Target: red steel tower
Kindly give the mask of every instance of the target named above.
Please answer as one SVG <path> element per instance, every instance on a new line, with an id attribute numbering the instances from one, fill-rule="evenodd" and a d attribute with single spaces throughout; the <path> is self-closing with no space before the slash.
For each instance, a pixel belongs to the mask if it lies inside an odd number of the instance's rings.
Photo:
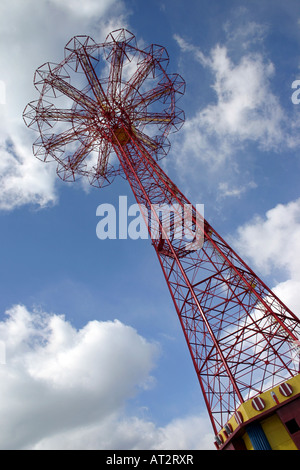
<path id="1" fill-rule="evenodd" d="M 155 44 L 142 50 L 137 47 L 135 37 L 125 29 L 110 33 L 104 43 L 97 44 L 88 36 L 76 36 L 65 46 L 65 59 L 59 64 L 47 63 L 37 69 L 33 82 L 40 93 L 39 99 L 28 104 L 24 112 L 25 123 L 40 133 L 33 146 L 34 155 L 43 161 L 56 160 L 58 174 L 63 180 L 74 181 L 77 176 L 86 176 L 92 185 L 100 187 L 110 183 L 116 175 L 121 174 L 127 179 L 138 203 L 141 207 L 187 343 L 216 437 L 216 445 L 218 449 L 261 448 L 300 448 L 300 420 L 299 343 L 300 321 L 274 294 L 195 209 L 156 162 L 167 154 L 169 147 L 168 134 L 179 129 L 184 121 L 184 113 L 176 107 L 176 99 L 184 94 L 185 84 L 179 74 L 167 74 L 168 56 L 166 50 Z M 163 205 L 174 208 L 170 228 L 166 229 L 165 213 L 158 211 Z M 190 224 L 178 223 L 182 215 L 188 209 Z M 268 431 L 276 423 L 278 430 L 273 438 Z M 191 229 L 195 236 L 195 243 L 191 243 Z M 145 208 L 153 214 L 150 221 Z"/>

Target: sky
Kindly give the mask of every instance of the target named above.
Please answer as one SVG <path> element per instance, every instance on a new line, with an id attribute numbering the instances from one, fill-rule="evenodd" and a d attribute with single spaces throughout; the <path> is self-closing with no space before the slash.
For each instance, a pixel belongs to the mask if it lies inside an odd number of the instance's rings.
<path id="1" fill-rule="evenodd" d="M 141 49 L 152 43 L 163 45 L 170 55 L 169 72 L 181 74 L 186 82 L 186 91 L 179 104 L 185 113 L 185 124 L 179 132 L 171 136 L 171 150 L 162 164 L 163 168 L 193 204 L 204 204 L 205 217 L 280 298 L 299 316 L 300 310 L 300 193 L 299 186 L 300 164 L 300 89 L 296 81 L 300 79 L 300 5 L 298 0 L 184 0 L 25 0 L 1 0 L 0 7 L 0 340 L 5 347 L 0 362 L 0 449 L 213 449 L 213 434 L 191 359 L 166 285 L 150 240 L 100 240 L 97 236 L 97 209 L 100 204 L 112 204 L 118 209 L 119 196 L 128 196 L 128 205 L 135 202 L 128 183 L 119 177 L 106 189 L 91 188 L 84 182 L 64 183 L 56 176 L 55 165 L 42 163 L 33 156 L 32 145 L 37 135 L 25 126 L 22 114 L 27 103 L 39 97 L 32 80 L 35 70 L 46 62 L 61 62 L 65 44 L 75 35 L 88 35 L 102 43 L 110 31 L 125 27 L 134 34 Z"/>

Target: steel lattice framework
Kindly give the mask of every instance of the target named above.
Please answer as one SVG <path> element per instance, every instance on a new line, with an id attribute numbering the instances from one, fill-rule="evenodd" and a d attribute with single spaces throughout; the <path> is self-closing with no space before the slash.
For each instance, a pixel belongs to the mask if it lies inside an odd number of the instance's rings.
<path id="1" fill-rule="evenodd" d="M 34 83 L 40 94 L 38 101 L 29 103 L 24 112 L 25 123 L 39 131 L 39 137 L 33 145 L 34 154 L 43 161 L 53 160 L 57 161 L 57 173 L 64 180 L 75 180 L 77 175 L 87 177 L 92 185 L 100 187 L 110 183 L 116 175 L 123 174 L 129 183 L 139 205 L 152 210 L 157 205 L 169 205 L 178 208 L 179 212 L 191 204 L 156 162 L 169 151 L 168 134 L 179 129 L 184 121 L 184 113 L 176 107 L 176 101 L 185 91 L 185 82 L 178 74 L 167 74 L 168 56 L 164 47 L 154 45 L 142 50 L 138 49 L 133 34 L 123 29 L 111 33 L 104 43 L 97 44 L 88 36 L 76 36 L 65 46 L 65 59 L 59 64 L 46 63 L 35 71 Z M 272 292 L 207 222 L 192 208 L 191 213 L 193 225 L 203 236 L 202 247 L 188 249 L 184 235 L 180 238 L 167 233 L 161 216 L 155 213 L 158 236 L 154 237 L 148 220 L 148 228 L 184 333 L 215 433 L 223 426 L 241 403 L 299 373 L 299 363 L 293 359 L 293 344 L 299 339 L 300 321 Z"/>

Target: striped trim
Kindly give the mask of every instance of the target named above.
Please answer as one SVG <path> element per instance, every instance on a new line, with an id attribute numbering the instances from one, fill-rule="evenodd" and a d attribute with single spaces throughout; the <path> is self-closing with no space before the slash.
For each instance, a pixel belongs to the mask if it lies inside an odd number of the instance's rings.
<path id="1" fill-rule="evenodd" d="M 223 444 L 224 440 L 221 434 L 219 434 L 215 436 L 215 443 L 219 446 Z"/>
<path id="2" fill-rule="evenodd" d="M 253 408 L 257 411 L 261 411 L 265 408 L 265 404 L 264 400 L 260 397 L 257 397 L 252 400 L 252 404 Z"/>
<path id="3" fill-rule="evenodd" d="M 234 415 L 235 419 L 235 420 L 238 425 L 243 423 L 244 420 L 243 417 L 242 413 L 240 411 L 236 411 Z"/>
<path id="4" fill-rule="evenodd" d="M 225 423 L 224 430 L 227 434 L 228 435 L 230 435 L 233 431 L 232 425 L 229 423 L 227 423 L 226 425 Z"/>
<path id="5" fill-rule="evenodd" d="M 279 388 L 279 392 L 285 397 L 290 396 L 293 392 L 292 386 L 287 383 L 283 383 Z"/>

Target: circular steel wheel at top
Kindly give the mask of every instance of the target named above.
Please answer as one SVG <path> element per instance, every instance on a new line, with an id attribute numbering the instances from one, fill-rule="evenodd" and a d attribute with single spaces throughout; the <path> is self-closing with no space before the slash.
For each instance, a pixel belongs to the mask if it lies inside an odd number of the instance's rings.
<path id="1" fill-rule="evenodd" d="M 129 137 L 136 140 L 153 156 L 157 159 L 164 157 L 169 149 L 168 133 L 179 130 L 184 121 L 184 112 L 176 107 L 176 99 L 184 93 L 185 83 L 179 74 L 167 74 L 166 70 L 169 60 L 165 47 L 152 45 L 142 50 L 138 49 L 134 35 L 126 30 L 122 29 L 109 34 L 104 43 L 97 44 L 89 36 L 75 36 L 65 47 L 65 58 L 60 64 L 46 63 L 36 70 L 34 78 L 34 85 L 40 93 L 39 99 L 26 105 L 23 116 L 26 125 L 37 130 L 40 135 L 33 145 L 33 151 L 36 157 L 44 161 L 56 160 L 57 164 L 57 173 L 63 180 L 74 181 L 77 176 L 87 176 L 91 184 L 99 187 L 111 183 L 116 175 L 123 172 L 114 151 L 114 145 L 125 146 Z"/>

